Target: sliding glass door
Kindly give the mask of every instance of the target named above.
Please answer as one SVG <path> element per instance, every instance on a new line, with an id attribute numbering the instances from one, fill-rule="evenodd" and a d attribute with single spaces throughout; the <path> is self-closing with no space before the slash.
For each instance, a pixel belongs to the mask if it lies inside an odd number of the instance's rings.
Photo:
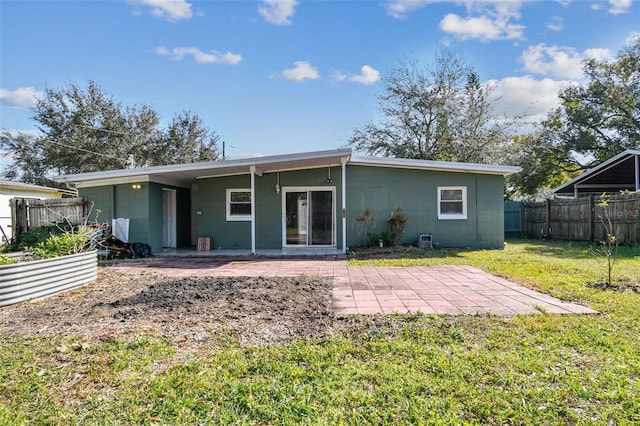
<path id="1" fill-rule="evenodd" d="M 284 236 L 284 246 L 335 246 L 335 209 L 334 205 L 335 193 L 335 188 L 283 188 Z"/>

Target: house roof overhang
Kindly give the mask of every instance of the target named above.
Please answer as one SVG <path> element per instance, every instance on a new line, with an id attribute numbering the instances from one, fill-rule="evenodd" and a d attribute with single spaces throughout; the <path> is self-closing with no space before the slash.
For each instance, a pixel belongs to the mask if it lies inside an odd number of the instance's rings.
<path id="1" fill-rule="evenodd" d="M 55 179 L 60 183 L 73 184 L 78 188 L 136 182 L 153 182 L 180 187 L 188 188 L 198 179 L 235 175 L 250 174 L 252 170 L 259 175 L 278 171 L 295 170 L 324 167 L 340 165 L 348 160 L 351 155 L 351 149 L 338 149 L 332 150 L 293 154 L 258 157 L 243 159 L 148 167 L 77 174 L 64 175 Z"/>
<path id="2" fill-rule="evenodd" d="M 636 149 L 628 149 L 593 168 L 586 171 L 582 174 L 553 189 L 552 192 L 559 195 L 567 195 L 576 196 L 580 194 L 586 194 L 593 193 L 600 194 L 604 192 L 617 192 L 623 190 L 627 190 L 634 191 L 640 189 L 640 150 Z"/>
<path id="3" fill-rule="evenodd" d="M 66 175 L 55 178 L 60 183 L 73 184 L 77 188 L 140 182 L 153 182 L 180 187 L 188 188 L 197 180 L 225 176 L 249 174 L 253 171 L 258 175 L 282 171 L 337 166 L 344 164 L 354 165 L 468 173 L 488 174 L 504 176 L 522 171 L 519 167 L 509 166 L 435 161 L 363 156 L 353 156 L 350 148 L 332 150 L 221 161 L 160 166 Z"/>
<path id="4" fill-rule="evenodd" d="M 383 157 L 359 156 L 352 156 L 348 164 L 355 165 L 386 167 L 424 170 L 466 173 L 489 174 L 507 176 L 521 171 L 521 167 L 511 166 L 470 163 L 407 159 Z"/>

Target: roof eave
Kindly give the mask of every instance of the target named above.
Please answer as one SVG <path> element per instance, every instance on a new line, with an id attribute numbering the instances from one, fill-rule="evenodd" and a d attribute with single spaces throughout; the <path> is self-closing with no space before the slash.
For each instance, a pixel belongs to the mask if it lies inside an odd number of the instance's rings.
<path id="1" fill-rule="evenodd" d="M 155 166 L 132 169 L 124 169 L 65 175 L 54 178 L 55 182 L 66 183 L 76 183 L 76 182 L 138 177 L 162 174 L 167 173 L 194 172 L 201 171 L 205 174 L 217 170 L 247 168 L 246 173 L 249 173 L 249 167 L 254 166 L 258 167 L 272 164 L 310 160 L 319 160 L 324 158 L 347 157 L 351 155 L 351 149 L 337 149 L 335 150 L 319 151 L 296 154 L 289 154 L 233 160 L 197 163 L 181 164 L 162 166 Z"/>
<path id="2" fill-rule="evenodd" d="M 517 166 L 493 165 L 473 163 L 451 162 L 447 162 L 428 160 L 420 160 L 380 157 L 352 156 L 349 163 L 353 165 L 359 165 L 402 168 L 463 173 L 472 173 L 501 175 L 505 176 L 521 172 L 521 168 Z"/>

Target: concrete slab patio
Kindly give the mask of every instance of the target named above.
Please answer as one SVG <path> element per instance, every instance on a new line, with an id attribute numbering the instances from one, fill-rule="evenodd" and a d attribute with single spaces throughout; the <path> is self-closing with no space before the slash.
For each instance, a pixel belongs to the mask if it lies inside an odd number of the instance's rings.
<path id="1" fill-rule="evenodd" d="M 469 266 L 403 267 L 383 267 L 349 266 L 345 260 L 331 256 L 322 258 L 266 258 L 246 257 L 234 258 L 162 257 L 146 262 L 124 263 L 112 267 L 123 268 L 144 268 L 175 277 L 188 276 L 295 276 L 332 277 L 334 285 L 332 294 L 334 310 L 338 315 L 361 314 L 381 314 L 415 312 L 452 315 L 489 313 L 504 316 L 545 312 L 564 314 L 597 314 L 594 310 L 535 291 Z"/>

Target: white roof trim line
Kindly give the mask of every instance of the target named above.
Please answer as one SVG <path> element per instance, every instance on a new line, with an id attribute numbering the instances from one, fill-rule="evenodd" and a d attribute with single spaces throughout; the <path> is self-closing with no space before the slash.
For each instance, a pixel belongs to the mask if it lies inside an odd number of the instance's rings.
<path id="1" fill-rule="evenodd" d="M 500 165 L 449 162 L 379 157 L 352 156 L 351 148 L 332 150 L 234 160 L 149 167 L 134 169 L 113 170 L 87 173 L 64 175 L 54 179 L 62 183 L 76 183 L 84 186 L 89 182 L 94 185 L 100 180 L 105 185 L 106 181 L 117 182 L 127 182 L 144 179 L 155 182 L 163 176 L 167 179 L 164 183 L 174 182 L 174 186 L 183 186 L 194 180 L 209 177 L 217 177 L 229 175 L 249 174 L 252 167 L 259 169 L 266 173 L 271 173 L 277 171 L 298 170 L 341 165 L 343 161 L 348 165 L 357 165 L 424 170 L 501 175 L 505 176 L 522 171 L 519 167 Z"/>
<path id="2" fill-rule="evenodd" d="M 208 162 L 147 167 L 132 169 L 125 169 L 104 171 L 65 175 L 55 178 L 56 181 L 64 183 L 68 182 L 127 177 L 146 175 L 154 175 L 166 173 L 195 172 L 201 171 L 205 173 L 209 170 L 216 170 L 228 168 L 248 168 L 252 166 L 262 166 L 277 163 L 283 163 L 300 161 L 319 160 L 351 155 L 351 149 L 335 149 L 337 150 L 320 151 L 304 153 L 260 157 L 245 159 Z"/>
<path id="3" fill-rule="evenodd" d="M 450 162 L 427 160 L 404 159 L 396 158 L 378 157 L 352 156 L 348 164 L 355 165 L 386 167 L 414 169 L 468 173 L 497 174 L 505 176 L 523 171 L 520 167 L 516 166 L 494 165 L 472 163 Z"/>

